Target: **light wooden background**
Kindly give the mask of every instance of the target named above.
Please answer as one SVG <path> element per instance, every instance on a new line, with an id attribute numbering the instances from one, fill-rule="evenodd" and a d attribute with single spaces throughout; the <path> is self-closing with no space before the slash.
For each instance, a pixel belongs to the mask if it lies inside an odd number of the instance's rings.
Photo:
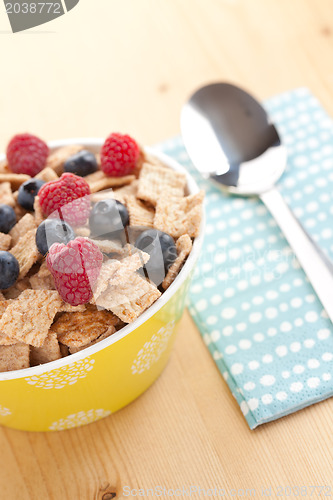
<path id="1" fill-rule="evenodd" d="M 48 139 L 78 136 L 104 136 L 115 130 L 131 133 L 143 143 L 150 144 L 179 133 L 179 112 L 183 102 L 193 89 L 207 82 L 225 80 L 244 86 L 262 99 L 297 86 L 307 86 L 319 97 L 329 112 L 333 115 L 333 6 L 330 0 L 81 0 L 78 6 L 63 18 L 29 32 L 12 35 L 3 8 L 0 14 L 1 85 L 0 102 L 0 150 L 4 148 L 9 138 L 18 131 L 30 131 Z M 50 434 L 34 434 L 0 428 L 0 499 L 44 500 L 84 500 L 121 498 L 124 485 L 139 489 L 161 485 L 169 488 L 196 485 L 206 488 L 223 487 L 228 491 L 255 488 L 258 497 L 262 487 L 272 487 L 272 497 L 277 487 L 333 484 L 333 400 L 324 402 L 251 432 L 206 350 L 190 318 L 186 314 L 169 364 L 156 384 L 138 400 L 122 411 L 97 423 L 75 430 Z"/>

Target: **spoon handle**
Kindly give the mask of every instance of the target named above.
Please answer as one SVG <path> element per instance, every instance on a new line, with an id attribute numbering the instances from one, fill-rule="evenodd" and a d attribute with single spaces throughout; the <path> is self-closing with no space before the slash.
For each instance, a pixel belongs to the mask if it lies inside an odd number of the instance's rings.
<path id="1" fill-rule="evenodd" d="M 308 234 L 293 213 L 285 201 L 280 193 L 275 187 L 261 194 L 260 198 L 271 213 L 284 234 L 295 254 L 299 262 L 307 276 L 327 313 L 328 317 L 333 321 L 333 264 L 311 237 Z"/>

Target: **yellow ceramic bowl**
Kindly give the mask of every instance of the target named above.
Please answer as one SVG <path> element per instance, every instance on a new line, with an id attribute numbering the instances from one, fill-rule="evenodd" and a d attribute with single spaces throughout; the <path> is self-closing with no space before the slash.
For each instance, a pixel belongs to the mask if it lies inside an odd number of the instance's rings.
<path id="1" fill-rule="evenodd" d="M 175 337 L 178 323 L 182 316 L 192 271 L 194 267 L 200 250 L 203 231 L 203 223 L 199 237 L 195 240 L 192 251 L 178 277 L 163 295 L 133 323 L 128 325 L 110 337 L 91 347 L 65 358 L 39 366 L 11 372 L 0 373 L 0 423 L 6 426 L 27 431 L 51 431 L 67 429 L 93 422 L 115 412 L 131 402 L 146 390 L 158 377 L 166 365 Z M 174 170 L 186 173 L 188 180 L 188 194 L 198 192 L 197 184 L 180 165 L 165 155 L 146 149 L 149 153 L 157 157 Z M 90 150 L 97 152 L 103 143 L 103 139 L 73 139 L 49 143 L 51 149 L 70 144 L 82 144 Z"/>

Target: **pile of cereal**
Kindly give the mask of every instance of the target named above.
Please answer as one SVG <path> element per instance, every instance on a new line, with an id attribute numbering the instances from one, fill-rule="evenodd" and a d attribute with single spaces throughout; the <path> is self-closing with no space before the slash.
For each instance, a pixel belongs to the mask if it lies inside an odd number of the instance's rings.
<path id="1" fill-rule="evenodd" d="M 191 251 L 193 238 L 198 235 L 202 212 L 203 192 L 186 196 L 186 176 L 167 167 L 145 153 L 130 136 L 113 133 L 105 141 L 99 154 L 94 154 L 79 145 L 72 145 L 50 152 L 46 143 L 32 134 L 19 134 L 8 143 L 6 160 L 0 164 L 0 371 L 16 370 L 56 360 L 92 345 L 109 336 L 137 318 L 162 295 L 174 280 Z"/>

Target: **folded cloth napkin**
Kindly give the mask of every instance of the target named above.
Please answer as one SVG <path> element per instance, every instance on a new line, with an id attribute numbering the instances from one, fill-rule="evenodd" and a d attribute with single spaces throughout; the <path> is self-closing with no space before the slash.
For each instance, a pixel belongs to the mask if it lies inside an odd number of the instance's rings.
<path id="1" fill-rule="evenodd" d="M 180 138 L 175 138 L 158 146 L 187 167 L 202 188 L 206 190 L 206 208 L 207 224 L 204 244 L 190 291 L 189 310 L 219 370 L 227 382 L 251 429 L 329 397 L 333 395 L 333 327 L 305 274 L 276 223 L 258 198 L 243 198 L 225 195 L 210 182 L 202 179 L 191 164 Z M 288 150 L 288 166 L 278 185 L 282 194 L 304 226 L 325 252 L 333 259 L 333 122 L 307 89 L 300 88 L 272 98 L 265 102 L 265 107 L 276 125 Z"/>

